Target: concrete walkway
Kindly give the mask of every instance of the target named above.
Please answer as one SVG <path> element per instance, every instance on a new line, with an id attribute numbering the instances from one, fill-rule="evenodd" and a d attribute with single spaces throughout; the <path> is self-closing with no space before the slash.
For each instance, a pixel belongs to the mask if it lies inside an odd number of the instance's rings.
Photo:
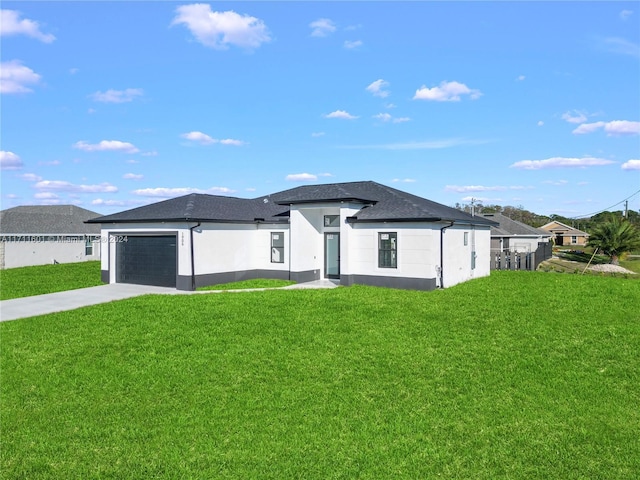
<path id="1" fill-rule="evenodd" d="M 170 294 L 174 295 L 195 294 L 213 294 L 231 292 L 233 293 L 272 290 L 268 288 L 232 290 L 183 291 L 172 288 L 129 284 L 110 284 L 36 296 L 0 301 L 0 322 L 70 310 L 103 303 L 130 298 L 147 294 Z M 276 289 L 335 288 L 339 283 L 328 280 L 319 280 L 311 282 L 291 285 L 286 287 L 281 287 Z"/>

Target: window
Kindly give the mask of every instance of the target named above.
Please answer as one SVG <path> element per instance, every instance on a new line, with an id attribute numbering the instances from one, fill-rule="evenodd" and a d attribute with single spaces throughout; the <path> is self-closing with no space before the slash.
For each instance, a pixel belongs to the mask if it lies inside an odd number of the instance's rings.
<path id="1" fill-rule="evenodd" d="M 464 232 L 464 246 L 468 246 L 469 234 L 469 232 Z"/>
<path id="2" fill-rule="evenodd" d="M 325 215 L 324 218 L 324 226 L 327 227 L 339 227 L 340 225 L 339 219 L 340 219 L 339 215 Z"/>
<path id="3" fill-rule="evenodd" d="M 271 232 L 271 263 L 284 263 L 284 232 Z"/>
<path id="4" fill-rule="evenodd" d="M 92 237 L 86 237 L 85 240 L 85 256 L 93 256 L 93 249 L 94 249 Z"/>
<path id="5" fill-rule="evenodd" d="M 386 232 L 384 233 L 379 233 L 379 268 L 397 268 L 397 232 Z"/>

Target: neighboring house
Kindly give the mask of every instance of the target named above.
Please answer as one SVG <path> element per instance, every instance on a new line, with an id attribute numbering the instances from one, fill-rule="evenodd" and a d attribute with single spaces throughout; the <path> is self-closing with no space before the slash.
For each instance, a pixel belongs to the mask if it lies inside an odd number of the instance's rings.
<path id="1" fill-rule="evenodd" d="M 72 205 L 55 205 L 51 206 L 20 206 L 0 211 L 0 269 L 58 263 L 70 263 L 100 259 L 100 229 L 98 225 L 86 224 L 87 220 L 100 216 L 100 214 Z"/>
<path id="2" fill-rule="evenodd" d="M 518 221 L 512 219 L 500 213 L 482 213 L 483 217 L 498 223 L 498 226 L 491 226 L 491 249 L 495 250 L 525 253 L 535 252 L 538 248 L 538 244 L 542 242 L 549 242 L 552 234 L 547 231 L 533 227 Z"/>
<path id="3" fill-rule="evenodd" d="M 557 221 L 553 221 L 541 227 L 540 228 L 552 234 L 552 238 L 556 246 L 586 246 L 588 241 L 589 234 L 580 230 Z"/>
<path id="4" fill-rule="evenodd" d="M 181 290 L 191 290 L 201 286 L 252 278 L 278 278 L 303 282 L 326 278 L 339 280 L 342 285 L 361 284 L 423 290 L 446 287 L 477 277 L 489 276 L 491 221 L 370 181 L 304 186 L 253 199 L 193 194 L 90 220 L 101 225 L 106 248 L 102 258 L 102 280 L 108 283 L 135 283 L 175 287 Z"/>

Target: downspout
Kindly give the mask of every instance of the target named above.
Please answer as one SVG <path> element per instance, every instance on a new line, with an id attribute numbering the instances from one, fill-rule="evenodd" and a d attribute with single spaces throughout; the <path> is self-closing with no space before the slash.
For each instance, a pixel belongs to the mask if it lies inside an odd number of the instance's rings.
<path id="1" fill-rule="evenodd" d="M 451 221 L 450 224 L 445 226 L 440 229 L 440 288 L 444 289 L 444 231 L 454 225 L 454 221 Z"/>
<path id="2" fill-rule="evenodd" d="M 196 287 L 195 276 L 195 271 L 194 248 L 194 241 L 193 230 L 198 227 L 201 226 L 201 222 L 199 222 L 194 226 L 189 228 L 190 232 L 190 252 L 191 256 L 190 261 L 191 259 L 191 291 L 195 291 Z"/>

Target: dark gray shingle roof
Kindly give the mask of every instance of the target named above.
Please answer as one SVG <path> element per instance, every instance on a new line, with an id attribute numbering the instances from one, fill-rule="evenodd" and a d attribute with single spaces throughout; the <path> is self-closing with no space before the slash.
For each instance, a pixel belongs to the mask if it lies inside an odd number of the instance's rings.
<path id="1" fill-rule="evenodd" d="M 288 220 L 288 208 L 271 202 L 268 197 L 256 199 L 244 199 L 231 197 L 202 194 L 191 194 L 163 201 L 102 217 L 92 220 L 92 223 L 123 223 L 153 221 L 199 221 L 222 222 L 254 222 L 258 219 L 275 222 Z"/>
<path id="2" fill-rule="evenodd" d="M 365 204 L 363 208 L 355 214 L 353 220 L 361 222 L 366 221 L 438 221 L 442 220 L 478 224 L 492 224 L 493 222 L 482 217 L 473 216 L 457 209 L 402 191 L 371 181 L 363 181 L 337 184 L 306 186 L 299 187 L 272 195 L 276 202 L 285 204 L 313 202 L 318 201 L 346 201 L 351 200 Z"/>
<path id="3" fill-rule="evenodd" d="M 0 233 L 5 234 L 100 234 L 100 227 L 96 225 L 89 225 L 83 222 L 101 216 L 98 213 L 72 205 L 55 205 L 51 206 L 20 206 L 0 211 Z"/>
<path id="4" fill-rule="evenodd" d="M 156 203 L 91 220 L 96 223 L 111 223 L 160 221 L 254 222 L 258 219 L 269 222 L 276 221 L 288 222 L 289 206 L 293 204 L 346 201 L 363 204 L 363 208 L 354 215 L 351 220 L 359 222 L 388 221 L 453 221 L 465 223 L 493 225 L 492 221 L 479 216 L 474 217 L 462 211 L 371 181 L 302 186 L 254 199 L 248 199 L 200 194 L 193 194 Z"/>

